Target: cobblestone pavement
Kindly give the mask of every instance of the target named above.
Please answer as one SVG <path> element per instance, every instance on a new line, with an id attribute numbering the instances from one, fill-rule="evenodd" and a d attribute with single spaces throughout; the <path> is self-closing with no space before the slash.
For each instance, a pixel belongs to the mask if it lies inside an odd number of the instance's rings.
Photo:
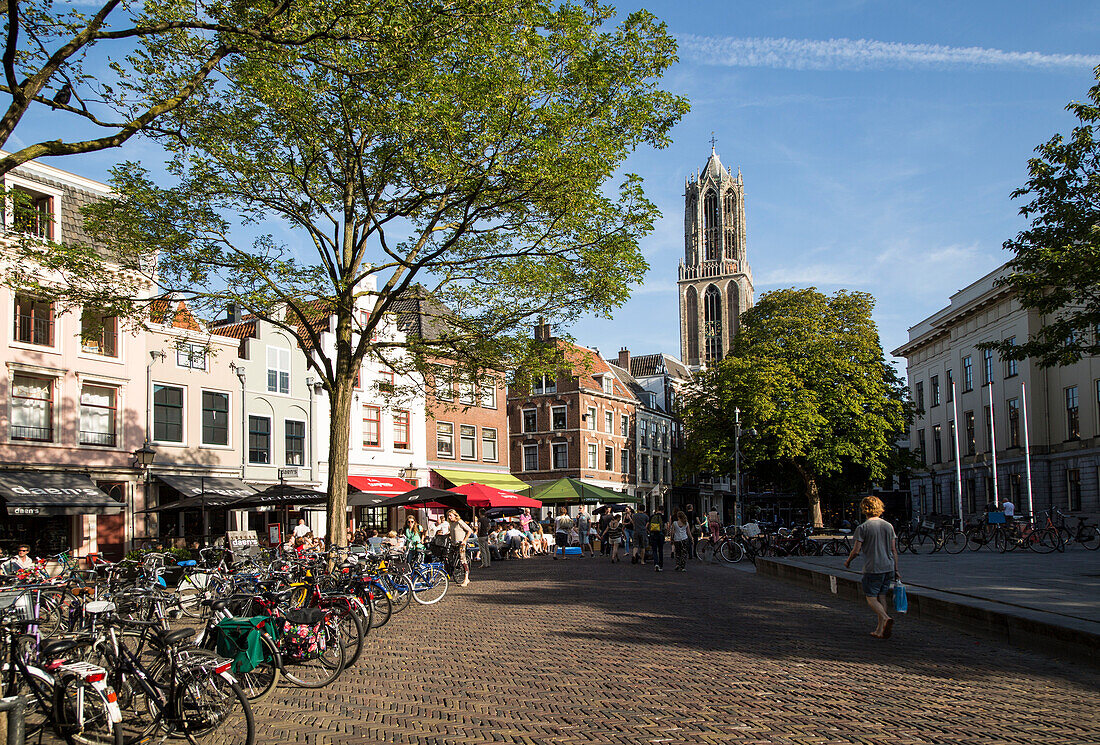
<path id="1" fill-rule="evenodd" d="M 856 743 L 1030 743 L 1084 745 L 1100 743 L 1100 674 L 1071 664 L 985 641 L 935 624 L 901 618 L 890 641 L 872 639 L 873 618 L 866 608 L 723 567 L 691 564 L 686 574 L 584 558 L 557 562 L 540 558 L 498 564 L 475 573 L 468 589 L 452 589 L 439 605 L 410 608 L 370 638 L 362 661 L 329 688 L 313 691 L 280 687 L 257 711 L 259 742 L 346 743 L 717 743 L 826 745 Z"/>

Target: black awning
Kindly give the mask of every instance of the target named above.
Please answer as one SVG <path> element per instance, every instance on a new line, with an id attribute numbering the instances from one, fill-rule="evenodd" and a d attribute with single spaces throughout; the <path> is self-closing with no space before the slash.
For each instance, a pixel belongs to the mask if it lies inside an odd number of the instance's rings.
<path id="1" fill-rule="evenodd" d="M 156 478 L 181 494 L 181 499 L 204 496 L 208 498 L 208 505 L 213 506 L 214 498 L 225 498 L 222 502 L 237 500 L 256 493 L 256 490 L 239 479 L 230 477 L 184 476 L 176 475 L 157 475 Z M 164 507 L 169 506 L 161 500 Z"/>
<path id="2" fill-rule="evenodd" d="M 306 487 L 287 484 L 278 484 L 248 495 L 227 505 L 229 509 L 244 509 L 272 505 L 280 506 L 287 505 L 310 505 L 327 503 L 327 493 L 310 489 Z"/>
<path id="3" fill-rule="evenodd" d="M 113 499 L 95 485 L 87 475 L 60 471 L 0 471 L 0 495 L 3 499 L 10 516 L 30 515 L 53 516 L 57 515 L 118 514 L 123 510 L 123 504 Z"/>

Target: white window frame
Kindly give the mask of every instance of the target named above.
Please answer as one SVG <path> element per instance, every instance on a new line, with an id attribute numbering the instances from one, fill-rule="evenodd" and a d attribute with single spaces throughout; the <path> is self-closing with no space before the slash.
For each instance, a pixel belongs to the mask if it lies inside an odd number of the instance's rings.
<path id="1" fill-rule="evenodd" d="M 233 420 L 233 395 L 231 391 L 205 387 L 200 389 L 200 447 L 204 448 L 223 449 L 233 449 L 234 443 L 232 438 Z M 227 404 L 227 441 L 225 445 L 205 442 L 203 433 L 204 429 L 203 415 L 205 411 L 202 400 L 204 393 L 212 393 L 226 396 Z"/>
<path id="2" fill-rule="evenodd" d="M 121 443 L 121 410 L 122 396 L 121 385 L 105 383 L 93 380 L 84 379 L 79 381 L 77 404 L 78 417 L 77 436 L 78 445 L 82 447 L 90 447 L 100 449 L 118 448 Z M 88 386 L 109 390 L 113 391 L 114 401 L 110 433 L 114 435 L 115 441 L 113 445 L 102 445 L 94 443 L 85 443 L 80 440 L 84 431 L 81 425 L 81 420 L 84 406 L 83 399 L 84 388 Z"/>
<path id="3" fill-rule="evenodd" d="M 361 406 L 361 414 L 360 421 L 361 425 L 360 440 L 361 449 L 364 450 L 374 451 L 383 449 L 384 438 L 383 437 L 383 424 L 382 407 L 377 404 L 372 404 L 368 403 Z M 366 413 L 368 409 L 374 409 L 377 413 L 377 419 L 372 421 L 377 421 L 377 445 L 366 445 L 366 424 L 367 420 Z"/>
<path id="4" fill-rule="evenodd" d="M 304 420 L 288 418 L 284 419 L 283 438 L 283 454 L 282 459 L 285 466 L 303 468 L 308 467 L 309 461 L 309 440 L 308 423 Z M 287 445 L 287 426 L 290 422 L 303 425 L 302 450 L 302 463 L 294 464 L 287 462 L 290 454 Z"/>
<path id="5" fill-rule="evenodd" d="M 537 416 L 538 408 L 523 408 L 521 411 L 521 433 L 532 433 L 538 431 Z M 527 429 L 527 416 L 529 413 L 534 415 L 535 418 L 534 429 Z"/>
<path id="6" fill-rule="evenodd" d="M 621 471 L 624 475 L 629 473 L 629 460 L 630 450 L 626 448 L 622 448 L 620 451 L 620 459 Z"/>
<path id="7" fill-rule="evenodd" d="M 454 390 L 453 371 L 451 366 L 445 365 L 437 364 L 433 366 L 433 392 L 436 399 L 443 401 L 452 402 L 454 399 Z"/>
<path id="8" fill-rule="evenodd" d="M 246 423 L 248 428 L 245 437 L 245 453 L 248 465 L 269 466 L 275 465 L 276 461 L 274 450 L 274 441 L 273 418 L 269 416 L 254 414 L 248 414 Z M 262 420 L 268 421 L 268 447 L 267 452 L 268 458 L 266 462 L 260 461 L 253 461 L 251 453 L 251 419 Z"/>
<path id="9" fill-rule="evenodd" d="M 597 408 L 593 406 L 589 406 L 587 409 L 587 414 L 586 416 L 588 427 L 586 428 L 592 431 L 596 431 L 597 427 L 597 419 L 598 413 Z"/>
<path id="10" fill-rule="evenodd" d="M 598 445 L 595 443 L 587 443 L 587 461 L 589 470 L 597 470 L 599 465 L 598 460 Z"/>
<path id="11" fill-rule="evenodd" d="M 567 408 L 564 404 L 560 406 L 551 406 L 551 431 L 560 431 L 568 428 L 568 415 Z M 555 424 L 555 418 L 557 413 L 561 413 L 563 418 L 562 426 L 558 428 Z"/>
<path id="12" fill-rule="evenodd" d="M 290 349 L 268 345 L 266 355 L 266 374 L 265 387 L 267 393 L 278 395 L 290 395 L 291 390 L 292 357 Z M 271 386 L 271 372 L 276 372 L 275 388 Z M 286 379 L 286 391 L 282 390 L 282 377 L 285 373 Z"/>
<path id="13" fill-rule="evenodd" d="M 61 217 L 64 199 L 64 191 L 32 180 L 22 178 L 8 173 L 4 178 L 5 190 L 10 192 L 14 186 L 28 191 L 51 197 L 54 201 L 53 206 L 53 235 L 52 242 L 61 243 L 65 240 L 62 231 L 62 222 Z M 14 224 L 14 201 L 9 197 L 5 197 L 3 201 L 3 231 L 15 233 Z M 39 239 L 44 241 L 48 239 Z"/>
<path id="14" fill-rule="evenodd" d="M 17 295 L 33 296 L 33 293 L 19 293 L 11 292 L 8 307 L 11 312 L 9 326 L 8 325 L 9 346 L 15 348 L 43 353 L 61 354 L 61 338 L 63 331 L 61 315 L 57 312 L 56 303 L 50 302 L 51 311 L 52 335 L 51 344 L 47 345 L 36 344 L 19 340 L 16 336 L 15 324 Z"/>
<path id="15" fill-rule="evenodd" d="M 613 384 L 613 376 L 610 374 L 602 374 L 601 386 L 604 393 L 611 395 L 614 393 Z"/>
<path id="16" fill-rule="evenodd" d="M 497 391 L 495 383 L 490 383 L 487 385 L 482 385 L 479 390 L 480 398 L 480 407 L 488 409 L 497 409 Z"/>
<path id="17" fill-rule="evenodd" d="M 477 453 L 478 449 L 477 442 L 477 426 L 470 424 L 459 424 L 459 457 L 463 460 L 477 460 L 478 456 Z M 467 455 L 463 453 L 463 447 L 467 441 L 472 444 L 472 455 Z"/>
<path id="18" fill-rule="evenodd" d="M 482 459 L 487 462 L 499 462 L 499 441 L 497 429 L 493 428 L 481 427 L 482 453 Z M 487 446 L 488 441 L 492 443 L 491 448 Z M 488 455 L 491 449 L 493 456 Z"/>
<path id="19" fill-rule="evenodd" d="M 457 385 L 458 393 L 458 399 L 460 403 L 466 406 L 473 406 L 477 404 L 477 395 L 474 381 L 464 378 L 459 380 Z"/>
<path id="20" fill-rule="evenodd" d="M 176 366 L 184 369 L 206 371 L 208 370 L 208 364 L 207 360 L 209 351 L 205 345 L 187 341 L 181 341 L 176 346 Z M 202 362 L 202 366 L 198 367 L 194 365 L 195 358 L 201 358 Z M 186 355 L 186 361 L 181 364 L 181 355 Z"/>
<path id="21" fill-rule="evenodd" d="M 621 436 L 625 437 L 629 437 L 629 415 L 625 414 L 620 414 Z"/>
<path id="22" fill-rule="evenodd" d="M 569 442 L 558 442 L 556 443 L 551 443 L 551 470 L 566 470 L 569 466 Z M 564 455 L 563 465 L 558 465 L 557 454 L 560 447 Z"/>
<path id="23" fill-rule="evenodd" d="M 456 459 L 455 447 L 454 449 L 455 442 L 454 423 L 446 421 L 436 421 L 436 454 L 437 458 L 452 460 Z M 441 453 L 439 447 L 440 437 L 444 433 L 440 431 L 440 426 L 450 426 L 450 433 L 451 453 L 447 455 Z"/>
<path id="24" fill-rule="evenodd" d="M 9 402 L 9 424 L 7 432 L 8 441 L 15 443 L 48 444 L 58 443 L 59 433 L 59 388 L 62 378 L 57 372 L 42 372 L 33 369 L 11 368 L 9 374 L 7 393 Z M 21 439 L 12 438 L 12 429 L 15 409 L 13 392 L 16 375 L 49 380 L 50 390 L 50 413 L 49 418 L 50 440 Z"/>
<path id="25" fill-rule="evenodd" d="M 610 410 L 606 410 L 604 413 L 604 423 L 607 434 L 614 435 L 614 412 Z"/>
<path id="26" fill-rule="evenodd" d="M 153 380 L 151 384 L 149 395 L 150 434 L 153 444 L 161 444 L 169 446 L 185 446 L 188 441 L 188 386 L 173 382 L 163 382 Z M 166 388 L 177 388 L 182 391 L 181 402 L 181 441 L 160 440 L 155 438 L 156 427 L 154 398 L 155 390 L 158 386 Z"/>
<path id="27" fill-rule="evenodd" d="M 538 455 L 538 444 L 525 444 L 522 451 L 523 463 L 521 464 L 524 472 L 530 472 L 539 470 Z M 534 453 L 534 468 L 528 468 L 529 463 L 528 454 L 532 452 Z"/>
<path id="28" fill-rule="evenodd" d="M 556 393 L 556 375 L 540 375 L 532 384 L 532 393 L 536 395 L 552 394 Z"/>

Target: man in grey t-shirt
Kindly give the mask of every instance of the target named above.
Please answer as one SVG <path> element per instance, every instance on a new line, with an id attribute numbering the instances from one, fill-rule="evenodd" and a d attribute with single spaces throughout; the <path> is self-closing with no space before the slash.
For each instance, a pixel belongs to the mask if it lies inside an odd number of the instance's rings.
<path id="1" fill-rule="evenodd" d="M 633 516 L 633 529 L 634 531 L 632 549 L 632 563 L 640 563 L 645 566 L 646 549 L 648 542 L 648 525 L 649 517 L 644 508 L 639 506 L 639 510 Z"/>
<path id="2" fill-rule="evenodd" d="M 862 499 L 861 508 L 868 519 L 857 528 L 854 535 L 855 541 L 853 548 L 845 563 L 846 569 L 861 552 L 864 557 L 862 585 L 868 604 L 878 617 L 878 624 L 872 636 L 883 639 L 891 638 L 894 621 L 887 612 L 883 598 L 895 579 L 900 579 L 897 569 L 897 552 L 895 531 L 891 524 L 881 518 L 884 508 L 882 501 L 876 497 L 870 496 Z"/>

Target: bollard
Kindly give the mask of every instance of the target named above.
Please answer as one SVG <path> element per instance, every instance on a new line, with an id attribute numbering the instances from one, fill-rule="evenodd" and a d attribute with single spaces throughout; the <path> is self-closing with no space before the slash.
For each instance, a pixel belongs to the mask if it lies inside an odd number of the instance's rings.
<path id="1" fill-rule="evenodd" d="M 5 714 L 0 720 L 0 728 L 3 728 L 4 741 L 6 745 L 25 745 L 25 713 L 26 703 L 29 697 L 15 696 L 0 699 L 0 712 Z"/>

